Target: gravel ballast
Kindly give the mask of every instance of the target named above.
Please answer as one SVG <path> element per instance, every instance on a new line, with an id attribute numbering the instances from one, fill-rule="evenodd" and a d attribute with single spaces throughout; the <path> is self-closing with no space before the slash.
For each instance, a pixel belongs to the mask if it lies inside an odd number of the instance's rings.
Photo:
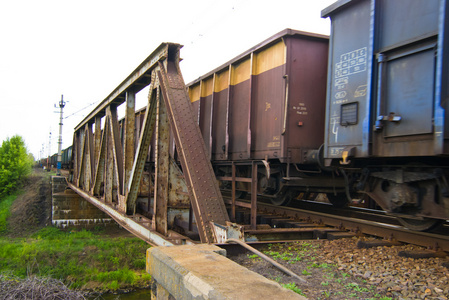
<path id="1" fill-rule="evenodd" d="M 449 296 L 449 286 L 448 259 L 440 257 L 436 258 L 413 258 L 401 256 L 405 253 L 424 252 L 424 248 L 412 245 L 406 245 L 387 247 L 383 246 L 370 248 L 361 248 L 357 246 L 360 238 L 353 238 L 330 241 L 326 240 L 312 241 L 302 241 L 290 243 L 270 244 L 263 247 L 261 251 L 270 256 L 300 276 L 307 280 L 307 283 L 302 283 L 276 269 L 270 264 L 251 254 L 242 254 L 232 259 L 248 268 L 282 284 L 287 287 L 294 288 L 309 299 L 434 299 L 447 300 Z M 368 237 L 367 241 L 374 240 Z"/>

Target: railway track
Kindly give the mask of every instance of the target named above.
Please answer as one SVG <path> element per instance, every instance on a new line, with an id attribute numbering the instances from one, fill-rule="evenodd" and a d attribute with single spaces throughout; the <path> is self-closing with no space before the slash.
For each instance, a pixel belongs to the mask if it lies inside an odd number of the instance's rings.
<path id="1" fill-rule="evenodd" d="M 313 209 L 308 209 L 293 207 L 283 207 L 261 202 L 257 202 L 258 227 L 256 230 L 246 229 L 245 232 L 249 236 L 257 236 L 258 241 L 274 240 L 277 236 L 281 240 L 286 240 L 297 237 L 298 239 L 310 237 L 315 238 L 326 237 L 328 234 L 330 238 L 337 238 L 345 233 L 349 236 L 361 236 L 366 235 L 379 237 L 389 241 L 394 241 L 422 246 L 432 250 L 441 250 L 449 253 L 449 237 L 447 227 L 434 232 L 418 232 L 407 229 L 397 224 L 394 219 L 384 214 L 369 210 L 349 209 L 351 210 L 332 209 L 332 206 L 328 206 L 325 212 L 312 210 L 319 207 L 316 205 L 306 204 Z M 244 207 L 250 206 L 250 202 L 246 200 L 240 200 L 235 202 L 239 208 L 236 217 L 238 222 L 244 222 L 248 219 L 249 209 Z M 232 200 L 228 197 L 224 197 L 225 202 L 230 204 Z"/>

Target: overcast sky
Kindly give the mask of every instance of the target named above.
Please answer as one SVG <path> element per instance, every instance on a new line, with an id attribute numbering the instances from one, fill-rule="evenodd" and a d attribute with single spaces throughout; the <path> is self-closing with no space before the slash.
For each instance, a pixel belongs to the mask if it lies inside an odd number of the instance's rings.
<path id="1" fill-rule="evenodd" d="M 67 102 L 64 112 L 63 149 L 72 144 L 73 128 L 122 81 L 162 42 L 183 43 L 181 69 L 187 83 L 217 67 L 272 35 L 286 28 L 325 34 L 330 33 L 330 21 L 320 18 L 321 11 L 335 0 L 283 0 L 273 1 L 247 0 L 235 1 L 217 0 L 187 1 L 169 0 L 165 1 L 141 0 L 116 1 L 112 0 L 68 1 L 0 0 L 0 141 L 17 134 L 24 138 L 29 150 L 36 158 L 57 152 L 59 109 L 53 106 L 60 101 L 62 93 Z M 146 90 L 138 94 L 137 106 L 141 107 L 146 101 Z"/>

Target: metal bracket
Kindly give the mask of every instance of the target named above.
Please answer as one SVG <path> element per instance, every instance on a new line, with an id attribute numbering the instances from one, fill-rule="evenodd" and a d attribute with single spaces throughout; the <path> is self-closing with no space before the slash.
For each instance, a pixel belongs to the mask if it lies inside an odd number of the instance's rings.
<path id="1" fill-rule="evenodd" d="M 227 221 L 225 225 L 218 224 L 213 222 L 210 222 L 213 228 L 215 236 L 215 239 L 216 243 L 226 243 L 228 239 L 236 239 L 245 242 L 244 234 L 244 230 L 243 226 Z"/>
<path id="2" fill-rule="evenodd" d="M 375 128 L 376 130 L 380 130 L 384 127 L 383 126 L 382 122 L 386 121 L 391 122 L 400 122 L 402 118 L 401 116 L 395 114 L 394 112 L 390 112 L 390 114 L 386 116 L 380 115 L 377 118 Z"/>

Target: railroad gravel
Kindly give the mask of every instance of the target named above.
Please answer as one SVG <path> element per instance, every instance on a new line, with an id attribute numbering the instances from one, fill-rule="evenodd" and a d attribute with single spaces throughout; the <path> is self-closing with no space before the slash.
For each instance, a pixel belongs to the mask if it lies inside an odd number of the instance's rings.
<path id="1" fill-rule="evenodd" d="M 338 270 L 346 272 L 356 277 L 365 279 L 370 285 L 375 285 L 377 290 L 399 299 L 448 299 L 449 291 L 448 269 L 444 265 L 447 261 L 440 258 L 429 258 L 421 259 L 408 258 L 399 256 L 400 252 L 407 251 L 420 251 L 425 250 L 418 246 L 410 245 L 387 247 L 378 247 L 366 249 L 361 249 L 357 248 L 357 240 L 340 240 L 322 243 L 321 248 L 322 254 L 320 255 L 326 262 L 334 262 L 338 265 Z"/>
<path id="2" fill-rule="evenodd" d="M 358 238 L 329 241 L 325 240 L 315 241 L 302 241 L 291 243 L 266 245 L 260 250 L 307 280 L 307 283 L 302 283 L 282 273 L 266 262 L 250 254 L 242 255 L 232 258 L 237 262 L 265 276 L 289 287 L 294 283 L 298 291 L 310 299 L 434 299 L 445 300 L 449 299 L 449 258 L 409 258 L 400 256 L 399 253 L 406 251 L 424 251 L 422 247 L 411 245 L 405 245 L 388 247 L 358 248 Z"/>

